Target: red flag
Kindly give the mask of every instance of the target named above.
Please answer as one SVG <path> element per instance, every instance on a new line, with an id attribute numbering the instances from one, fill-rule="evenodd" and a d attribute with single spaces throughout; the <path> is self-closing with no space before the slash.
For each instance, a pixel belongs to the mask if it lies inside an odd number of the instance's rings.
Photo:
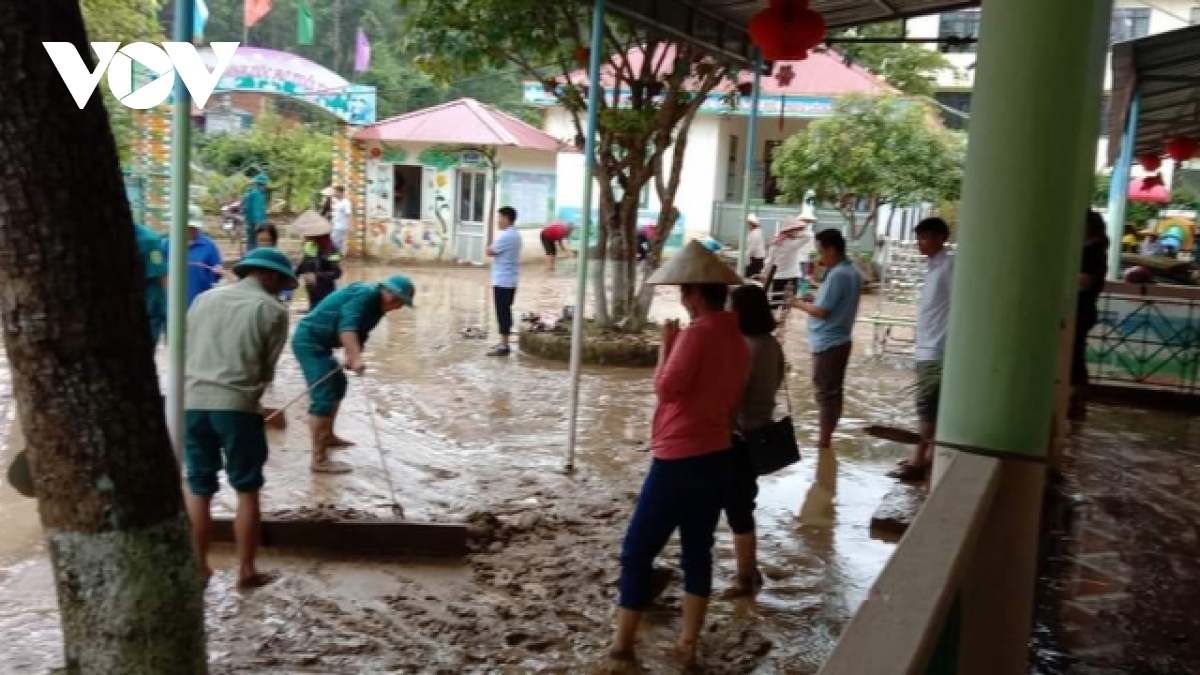
<path id="1" fill-rule="evenodd" d="M 244 26 L 249 27 L 253 25 L 263 18 L 272 9 L 271 0 L 245 0 L 244 7 Z"/>

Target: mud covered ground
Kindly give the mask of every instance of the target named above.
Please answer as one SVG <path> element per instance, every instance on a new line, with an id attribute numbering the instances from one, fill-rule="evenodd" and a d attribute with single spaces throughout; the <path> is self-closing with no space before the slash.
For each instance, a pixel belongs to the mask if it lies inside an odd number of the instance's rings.
<path id="1" fill-rule="evenodd" d="M 648 370 L 589 368 L 583 375 L 577 472 L 562 473 L 569 385 L 565 366 L 517 355 L 501 360 L 483 356 L 489 343 L 462 337 L 472 327 L 492 327 L 486 270 L 434 269 L 416 271 L 418 309 L 389 316 L 372 337 L 367 350 L 368 376 L 352 382 L 338 431 L 359 444 L 337 455 L 356 467 L 350 476 L 314 477 L 309 472 L 303 410 L 290 410 L 287 430 L 272 430 L 264 511 L 287 517 L 326 517 L 335 510 L 352 509 L 356 519 L 387 516 L 390 498 L 370 424 L 368 400 L 376 407 L 385 458 L 409 519 L 475 523 L 483 535 L 471 556 L 461 561 L 357 559 L 266 551 L 263 566 L 282 575 L 274 585 L 243 596 L 234 591 L 229 549 L 217 551 L 218 572 L 207 590 L 209 646 L 213 672 L 346 673 L 371 672 L 585 672 L 598 662 L 610 637 L 621 539 L 648 461 L 645 449 L 653 403 Z M 768 586 L 755 602 L 714 601 L 701 653 L 708 672 L 815 673 L 892 550 L 892 544 L 870 538 L 868 520 L 891 483 L 884 475 L 904 449 L 860 438 L 866 423 L 913 424 L 907 370 L 858 356 L 852 360 L 846 418 L 834 452 L 818 459 L 811 450 L 815 431 L 802 322 L 794 318 L 786 345 L 795 367 L 789 380 L 804 454 L 803 463 L 762 481 L 759 503 L 760 549 Z M 0 486 L 0 645 L 0 672 L 42 672 L 60 662 L 60 638 L 52 581 L 32 504 Z M 667 650 L 678 630 L 681 587 L 676 578 L 641 634 L 640 657 L 649 672 L 673 672 Z M 570 303 L 571 278 L 527 268 L 517 300 L 517 311 L 557 310 Z M 286 352 L 267 405 L 285 402 L 304 389 L 296 362 Z M 734 570 L 729 532 L 723 525 L 717 541 L 717 593 L 726 588 Z M 664 290 L 655 317 L 682 316 L 671 290 Z M 660 564 L 677 569 L 678 545 L 672 542 Z M 227 488 L 218 498 L 219 510 L 233 506 Z M 384 270 L 354 270 L 353 275 L 379 276 Z"/>

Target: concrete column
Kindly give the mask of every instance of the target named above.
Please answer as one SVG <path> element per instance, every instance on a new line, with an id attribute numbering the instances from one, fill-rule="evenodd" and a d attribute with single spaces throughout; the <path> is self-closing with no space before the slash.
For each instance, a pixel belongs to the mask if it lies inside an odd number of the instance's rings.
<path id="1" fill-rule="evenodd" d="M 1046 458 L 1055 406 L 1055 383 L 1062 321 L 1073 308 L 1087 180 L 1093 164 L 1082 159 L 1095 150 L 1100 85 L 1112 0 L 1009 0 L 984 4 L 946 361 L 938 439 L 1037 462 Z M 1009 459 L 1003 468 L 1002 483 L 963 583 L 962 647 L 959 672 L 984 675 L 1024 672 L 1037 562 L 1037 537 L 1045 469 L 1023 459 Z M 936 472 L 940 477 L 949 457 L 939 451 Z"/>
<path id="2" fill-rule="evenodd" d="M 758 142 L 757 133 L 761 95 L 760 89 L 763 64 L 761 53 L 755 48 L 752 102 L 747 127 L 742 195 L 742 219 L 739 230 L 739 241 L 737 270 L 739 275 L 745 275 L 748 262 L 747 251 L 747 224 L 751 208 L 751 190 L 753 186 Z"/>

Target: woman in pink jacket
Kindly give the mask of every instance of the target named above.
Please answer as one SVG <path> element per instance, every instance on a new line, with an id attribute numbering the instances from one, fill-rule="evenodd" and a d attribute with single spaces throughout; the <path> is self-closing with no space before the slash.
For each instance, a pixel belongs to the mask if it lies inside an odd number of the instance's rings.
<path id="1" fill-rule="evenodd" d="M 658 400 L 652 424 L 652 462 L 622 547 L 619 609 L 616 633 L 610 657 L 619 661 L 633 661 L 635 637 L 643 612 L 652 599 L 652 563 L 677 528 L 680 533 L 685 589 L 683 608 L 684 624 L 676 652 L 685 665 L 694 664 L 697 640 L 704 621 L 712 585 L 712 545 L 723 503 L 724 484 L 732 470 L 731 433 L 746 380 L 749 356 L 737 315 L 725 310 L 730 285 L 740 285 L 741 279 L 699 243 L 693 242 L 649 279 L 651 284 L 681 286 L 682 302 L 692 321 L 686 330 L 681 330 L 677 320 L 664 323 L 662 349 L 654 383 Z"/>

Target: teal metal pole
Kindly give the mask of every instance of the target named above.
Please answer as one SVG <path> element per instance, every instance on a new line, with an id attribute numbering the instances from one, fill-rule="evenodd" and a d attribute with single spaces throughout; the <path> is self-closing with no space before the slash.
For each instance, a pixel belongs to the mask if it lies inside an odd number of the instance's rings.
<path id="1" fill-rule="evenodd" d="M 1109 280 L 1120 280 L 1121 240 L 1123 236 L 1127 207 L 1128 193 L 1140 111 L 1140 91 L 1135 90 L 1129 109 L 1126 129 L 1121 140 L 1121 150 L 1112 174 L 1107 212 L 1108 235 L 1110 239 L 1108 269 Z"/>
<path id="2" fill-rule="evenodd" d="M 595 0 L 593 10 L 589 70 L 588 112 L 585 136 L 583 202 L 581 211 L 580 240 L 581 255 L 578 260 L 570 360 L 569 424 L 565 464 L 567 470 L 573 470 L 577 433 L 579 394 L 581 375 L 584 323 L 590 243 L 592 203 L 595 161 L 595 147 L 598 110 L 601 92 L 601 80 L 600 75 L 605 9 L 605 0 Z"/>
<path id="3" fill-rule="evenodd" d="M 746 152 L 744 166 L 742 205 L 742 220 L 739 232 L 738 271 L 739 275 L 745 275 L 747 263 L 747 223 L 750 213 L 750 194 L 753 182 L 757 151 L 757 127 L 759 119 L 761 73 L 763 64 L 760 50 L 755 49 L 752 102 L 748 125 Z"/>
<path id="4" fill-rule="evenodd" d="M 168 342 L 167 421 L 175 453 L 182 466 L 183 446 L 184 375 L 186 351 L 187 274 L 189 237 L 188 232 L 191 133 L 190 118 L 191 97 L 182 78 L 177 75 L 174 82 L 171 143 L 171 202 L 168 316 Z M 174 40 L 178 42 L 193 42 L 194 0 L 175 0 Z"/>

